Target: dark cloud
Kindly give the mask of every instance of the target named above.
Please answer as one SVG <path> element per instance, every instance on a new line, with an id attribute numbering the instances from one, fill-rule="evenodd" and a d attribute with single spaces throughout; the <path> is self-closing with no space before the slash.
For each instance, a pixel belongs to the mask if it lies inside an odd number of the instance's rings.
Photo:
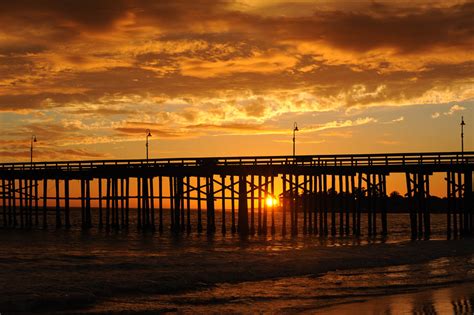
<path id="1" fill-rule="evenodd" d="M 0 16 L 19 19 L 23 21 L 42 26 L 49 24 L 53 25 L 59 29 L 62 27 L 66 28 L 75 26 L 74 24 L 78 25 L 87 29 L 96 30 L 107 29 L 116 21 L 124 16 L 127 11 L 129 1 L 123 0 L 83 0 L 79 1 L 73 0 L 19 0 L 15 1 L 4 1 L 0 2 Z"/>

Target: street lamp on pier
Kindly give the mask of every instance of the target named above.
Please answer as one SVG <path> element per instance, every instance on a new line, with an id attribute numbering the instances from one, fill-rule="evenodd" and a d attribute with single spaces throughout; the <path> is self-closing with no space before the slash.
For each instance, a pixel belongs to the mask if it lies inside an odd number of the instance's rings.
<path id="1" fill-rule="evenodd" d="M 296 150 L 296 131 L 299 131 L 298 127 L 296 122 L 294 122 L 293 135 L 293 157 L 295 156 Z"/>
<path id="2" fill-rule="evenodd" d="M 148 161 L 149 157 L 149 142 L 148 138 L 152 136 L 151 133 L 150 129 L 146 129 L 146 158 Z"/>
<path id="3" fill-rule="evenodd" d="M 460 127 L 461 125 L 461 152 L 464 153 L 464 126 L 466 125 L 463 119 L 463 115 L 461 121 Z"/>
<path id="4" fill-rule="evenodd" d="M 30 153 L 30 163 L 33 163 L 33 144 L 38 141 L 37 140 L 37 139 L 35 135 L 32 135 L 31 138 Z"/>

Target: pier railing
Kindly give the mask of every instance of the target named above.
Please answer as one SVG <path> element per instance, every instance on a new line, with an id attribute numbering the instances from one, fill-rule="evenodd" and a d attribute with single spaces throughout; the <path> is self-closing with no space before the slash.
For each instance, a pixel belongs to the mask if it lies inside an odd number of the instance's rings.
<path id="1" fill-rule="evenodd" d="M 4 163 L 0 164 L 0 170 L 49 170 L 54 169 L 68 171 L 75 171 L 117 166 L 128 168 L 180 166 L 188 167 L 211 166 L 259 166 L 268 165 L 327 166 L 350 166 L 354 167 L 367 166 L 390 166 L 423 165 L 427 164 L 434 165 L 474 164 L 474 151 L 466 152 L 401 153 L 381 154 L 354 154 L 332 155 L 309 155 L 287 156 L 265 156 L 223 157 L 181 158 L 157 159 L 101 160 L 69 161 L 22 163 Z"/>

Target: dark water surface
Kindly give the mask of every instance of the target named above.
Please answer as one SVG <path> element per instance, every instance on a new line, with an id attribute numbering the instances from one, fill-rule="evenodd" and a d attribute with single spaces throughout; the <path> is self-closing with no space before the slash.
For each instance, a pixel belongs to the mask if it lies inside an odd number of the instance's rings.
<path id="1" fill-rule="evenodd" d="M 110 312 L 145 313 L 165 312 L 200 313 L 266 313 L 329 312 L 336 307 L 347 304 L 360 303 L 367 305 L 385 296 L 393 294 L 403 295 L 435 288 L 454 290 L 465 297 L 465 301 L 471 301 L 474 264 L 473 239 L 444 241 L 445 215 L 432 215 L 433 236 L 431 241 L 409 241 L 409 228 L 408 215 L 389 214 L 389 237 L 369 239 L 365 236 L 355 239 L 350 237 L 321 239 L 316 236 L 283 237 L 279 235 L 256 236 L 243 239 L 229 233 L 224 236 L 219 233 L 212 237 L 195 233 L 174 236 L 169 233 L 138 232 L 134 229 L 116 232 L 93 229 L 84 233 L 76 227 L 70 230 L 0 230 L 0 312 L 26 311 L 106 313 Z M 382 312 L 396 314 L 403 309 L 408 312 L 416 308 L 408 297 L 400 305 L 387 308 Z M 437 295 L 433 293 L 434 308 L 439 307 Z"/>

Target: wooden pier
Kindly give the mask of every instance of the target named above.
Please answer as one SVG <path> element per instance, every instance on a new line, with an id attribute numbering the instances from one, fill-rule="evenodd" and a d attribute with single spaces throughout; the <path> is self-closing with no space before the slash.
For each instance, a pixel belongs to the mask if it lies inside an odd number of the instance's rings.
<path id="1" fill-rule="evenodd" d="M 79 202 L 81 227 L 86 230 L 94 227 L 117 230 L 130 228 L 131 216 L 134 210 L 136 228 L 143 230 L 155 230 L 162 232 L 168 229 L 174 233 L 189 233 L 194 230 L 200 233 L 238 233 L 242 235 L 288 234 L 295 235 L 299 233 L 327 236 L 387 235 L 387 176 L 394 173 L 406 174 L 406 196 L 412 201 L 409 214 L 412 239 L 429 238 L 431 232 L 429 199 L 430 193 L 430 177 L 435 173 L 445 173 L 447 200 L 446 234 L 447 238 L 473 236 L 474 208 L 472 181 L 474 166 L 474 152 L 438 152 L 386 154 L 247 157 L 82 161 L 23 163 L 0 163 L 1 196 L 1 224 L 4 228 L 71 227 L 71 202 Z M 367 216 L 367 231 L 361 231 L 361 218 Z M 71 196 L 73 184 L 77 189 L 76 197 Z M 220 211 L 219 223 L 216 218 L 216 211 Z M 276 219 L 281 222 L 277 232 Z"/>

